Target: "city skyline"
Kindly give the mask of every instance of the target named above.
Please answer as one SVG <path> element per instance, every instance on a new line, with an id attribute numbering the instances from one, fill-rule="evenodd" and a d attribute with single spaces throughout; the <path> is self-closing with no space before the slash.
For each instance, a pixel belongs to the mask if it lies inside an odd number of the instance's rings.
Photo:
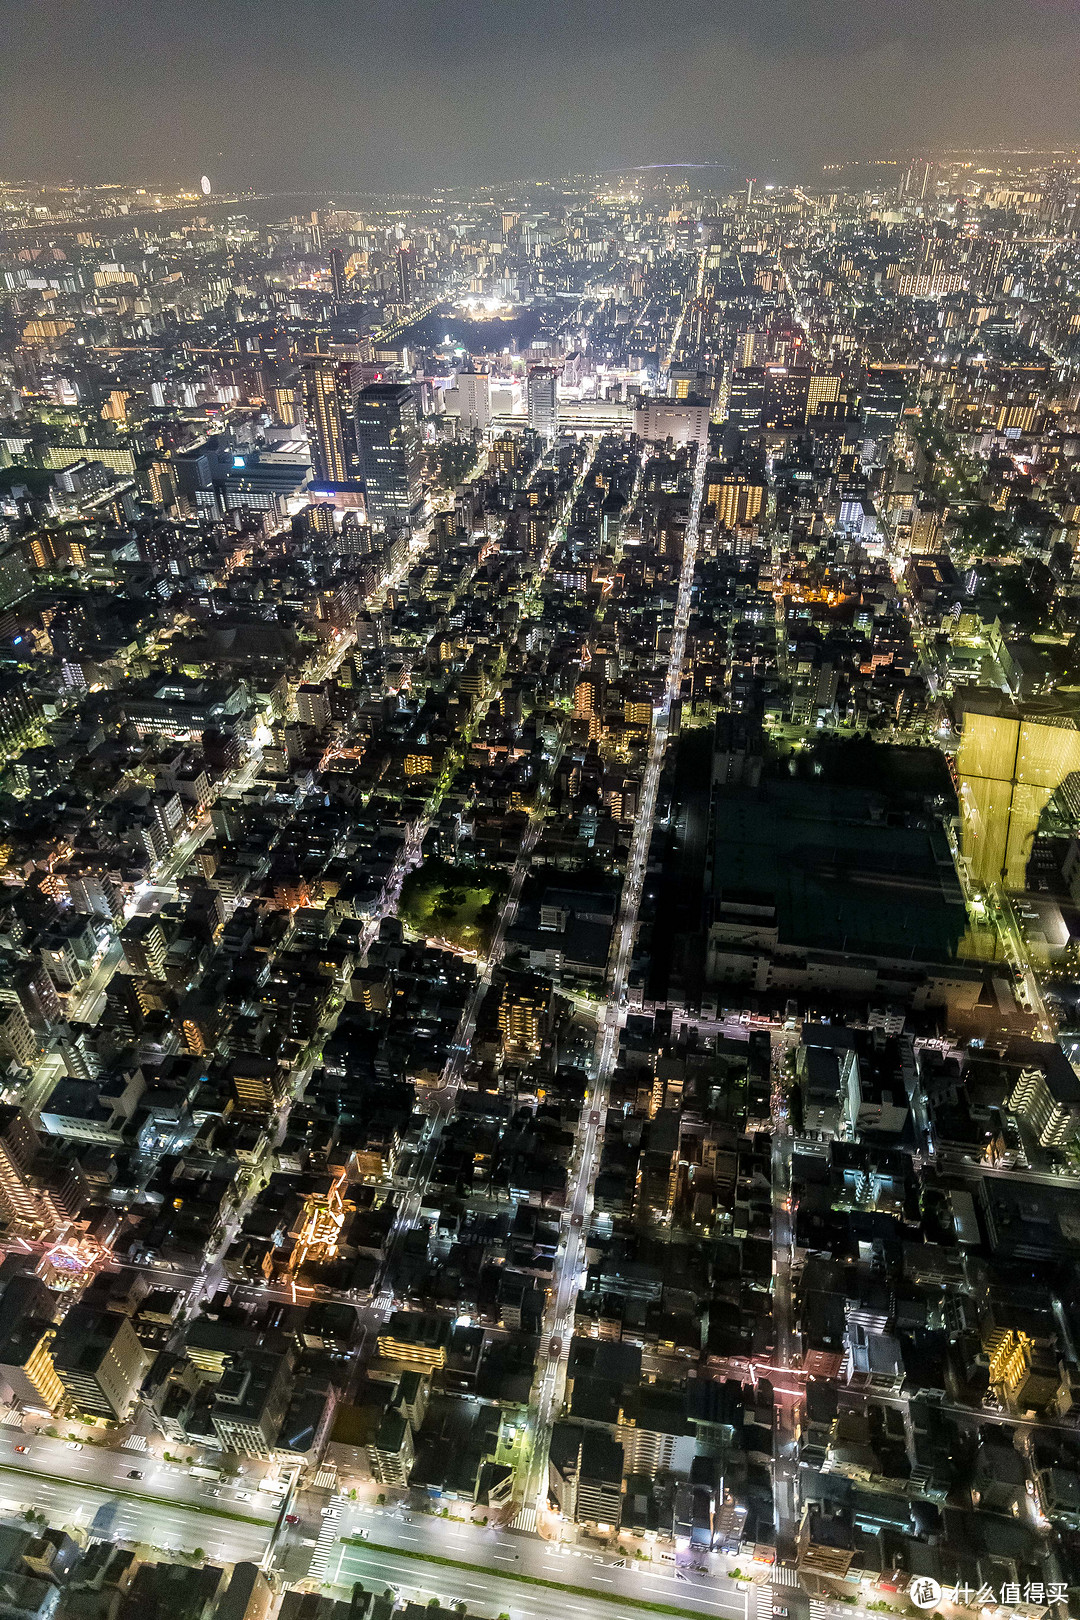
<path id="1" fill-rule="evenodd" d="M 223 8 L 188 0 L 164 10 L 141 3 L 91 10 L 84 3 L 13 1 L 1 78 L 0 175 L 94 182 L 146 174 L 171 184 L 209 172 L 228 190 L 338 186 L 365 190 L 487 183 L 645 163 L 718 162 L 784 179 L 808 178 L 807 166 L 900 147 L 1069 141 L 1080 111 L 1080 12 L 1066 0 L 943 6 L 931 0 L 884 7 L 833 0 L 812 7 L 785 0 L 754 9 L 684 0 L 662 10 L 618 0 L 586 8 L 424 0 L 388 7 L 338 0 Z"/>

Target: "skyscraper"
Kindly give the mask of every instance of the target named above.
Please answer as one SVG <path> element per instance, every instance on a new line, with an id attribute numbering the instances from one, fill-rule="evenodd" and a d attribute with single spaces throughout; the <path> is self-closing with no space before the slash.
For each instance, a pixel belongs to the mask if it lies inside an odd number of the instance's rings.
<path id="1" fill-rule="evenodd" d="M 460 420 L 463 431 L 471 433 L 474 429 L 485 430 L 491 421 L 491 380 L 488 374 L 477 371 L 470 361 L 457 375 L 455 387 Z"/>
<path id="2" fill-rule="evenodd" d="M 904 407 L 910 373 L 905 366 L 867 366 L 861 400 L 865 436 L 884 446 L 892 436 Z"/>
<path id="3" fill-rule="evenodd" d="M 303 362 L 301 382 L 304 411 L 309 430 L 315 482 L 321 484 L 344 484 L 358 477 L 354 411 L 357 390 L 355 366 L 322 356 L 313 356 Z"/>
<path id="4" fill-rule="evenodd" d="M 346 300 L 345 259 L 343 251 L 339 248 L 332 248 L 329 257 L 333 294 L 336 304 Z"/>
<path id="5" fill-rule="evenodd" d="M 765 393 L 765 370 L 763 366 L 737 367 L 733 373 L 729 393 L 729 420 L 740 433 L 754 432 L 760 425 Z"/>
<path id="6" fill-rule="evenodd" d="M 558 430 L 557 369 L 551 366 L 537 365 L 529 368 L 527 384 L 528 415 L 530 426 L 549 442 L 554 439 Z"/>
<path id="7" fill-rule="evenodd" d="M 411 251 L 402 245 L 397 252 L 398 303 L 406 306 L 411 300 Z"/>
<path id="8" fill-rule="evenodd" d="M 373 520 L 388 523 L 407 521 L 422 500 L 422 446 L 416 398 L 413 388 L 403 384 L 385 383 L 366 386 L 357 399 L 355 415 L 360 468 L 365 482 L 368 513 Z"/>

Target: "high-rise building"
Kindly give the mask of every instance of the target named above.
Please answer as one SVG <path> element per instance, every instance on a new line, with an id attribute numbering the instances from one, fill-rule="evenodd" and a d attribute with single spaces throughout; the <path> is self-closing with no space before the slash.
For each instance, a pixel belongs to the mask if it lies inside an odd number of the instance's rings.
<path id="1" fill-rule="evenodd" d="M 773 365 L 765 367 L 765 381 L 761 421 L 763 427 L 775 430 L 792 430 L 805 422 L 809 400 L 811 373 L 808 368 Z"/>
<path id="2" fill-rule="evenodd" d="M 602 675 L 582 674 L 575 687 L 573 713 L 575 718 L 588 720 L 590 739 L 600 738 L 603 732 L 604 681 Z"/>
<path id="3" fill-rule="evenodd" d="M 543 365 L 529 367 L 527 385 L 528 416 L 530 427 L 550 443 L 558 432 L 557 368 Z"/>
<path id="4" fill-rule="evenodd" d="M 456 401 L 462 430 L 470 433 L 475 430 L 485 431 L 491 422 L 491 379 L 487 373 L 477 372 L 470 362 L 467 368 L 458 373 L 455 386 Z"/>
<path id="5" fill-rule="evenodd" d="M 743 523 L 751 523 L 758 515 L 764 502 L 765 489 L 760 479 L 740 471 L 731 471 L 715 482 L 710 482 L 706 489 L 706 501 L 715 507 L 715 521 L 717 525 L 729 529 Z"/>
<path id="6" fill-rule="evenodd" d="M 333 296 L 336 303 L 342 303 L 346 298 L 345 259 L 343 251 L 339 248 L 334 248 L 330 250 L 329 259 Z"/>
<path id="7" fill-rule="evenodd" d="M 358 370 L 354 365 L 324 356 L 311 356 L 303 363 L 301 377 L 304 414 L 308 425 L 315 483 L 319 484 L 340 485 L 354 481 L 358 474 L 354 411 L 357 394 Z"/>
<path id="8" fill-rule="evenodd" d="M 222 1448 L 240 1455 L 269 1458 L 287 1407 L 292 1383 L 293 1351 L 248 1350 L 229 1364 L 215 1389 L 211 1421 Z"/>
<path id="9" fill-rule="evenodd" d="M 24 1068 L 33 1068 L 40 1059 L 42 1051 L 41 1045 L 24 1010 L 17 1000 L 0 1004 L 0 1057 L 12 1060 Z"/>
<path id="10" fill-rule="evenodd" d="M 404 1413 L 391 1406 L 387 1408 L 379 1428 L 370 1446 L 372 1473 L 377 1483 L 407 1490 L 409 1474 L 415 1460 L 415 1449 L 411 1427 Z"/>
<path id="11" fill-rule="evenodd" d="M 149 1358 L 127 1317 L 81 1305 L 74 1305 L 58 1327 L 52 1347 L 52 1357 L 59 1379 L 77 1411 L 89 1419 L 102 1418 L 108 1421 L 124 1421 L 146 1372 Z"/>
<path id="12" fill-rule="evenodd" d="M 551 1004 L 551 987 L 540 979 L 516 978 L 507 980 L 503 987 L 498 1016 L 500 1033 L 504 1047 L 538 1054 L 546 1027 Z"/>
<path id="13" fill-rule="evenodd" d="M 751 433 L 760 426 L 765 394 L 765 371 L 762 365 L 737 367 L 733 373 L 729 393 L 728 409 L 730 422 L 741 433 Z"/>
<path id="14" fill-rule="evenodd" d="M 65 1400 L 65 1389 L 56 1372 L 51 1352 L 55 1329 L 51 1323 L 30 1317 L 23 1317 L 12 1324 L 0 1338 L 0 1376 L 14 1394 L 20 1406 L 27 1410 L 55 1413 Z"/>
<path id="15" fill-rule="evenodd" d="M 68 1216 L 55 1193 L 34 1174 L 33 1166 L 40 1144 L 36 1129 L 17 1107 L 6 1105 L 0 1109 L 0 1213 L 11 1230 L 21 1235 L 51 1241 L 68 1222 Z"/>
<path id="16" fill-rule="evenodd" d="M 161 980 L 166 977 L 165 966 L 168 953 L 168 944 L 158 916 L 137 915 L 127 923 L 120 940 L 126 963 L 133 973 Z"/>
<path id="17" fill-rule="evenodd" d="M 885 445 L 891 439 L 904 407 L 908 385 L 908 368 L 895 366 L 871 366 L 867 368 L 861 402 L 865 437 L 880 445 Z"/>
<path id="18" fill-rule="evenodd" d="M 422 445 L 415 391 L 405 384 L 378 383 L 363 388 L 356 402 L 356 422 L 360 467 L 365 483 L 368 512 L 374 521 L 390 524 L 407 522 L 419 506 L 423 495 L 422 470 Z"/>
<path id="19" fill-rule="evenodd" d="M 805 416 L 807 421 L 816 414 L 826 405 L 835 403 L 840 399 L 841 379 L 836 373 L 813 372 L 809 379 Z"/>
<path id="20" fill-rule="evenodd" d="M 412 256 L 410 250 L 403 246 L 398 249 L 396 257 L 398 303 L 406 305 L 411 301 L 412 291 Z"/>

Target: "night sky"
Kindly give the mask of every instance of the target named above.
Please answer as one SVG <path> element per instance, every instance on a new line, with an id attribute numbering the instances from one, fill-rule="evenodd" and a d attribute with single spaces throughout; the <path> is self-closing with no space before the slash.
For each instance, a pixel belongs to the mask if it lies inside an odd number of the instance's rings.
<path id="1" fill-rule="evenodd" d="M 1080 140 L 1080 0 L 745 0 L 562 0 L 213 0 L 0 0 L 0 178 L 196 182 L 204 170 L 222 187 L 415 188 L 679 161 L 729 163 L 741 175 L 809 178 L 820 162 L 932 145 L 1066 143 Z"/>

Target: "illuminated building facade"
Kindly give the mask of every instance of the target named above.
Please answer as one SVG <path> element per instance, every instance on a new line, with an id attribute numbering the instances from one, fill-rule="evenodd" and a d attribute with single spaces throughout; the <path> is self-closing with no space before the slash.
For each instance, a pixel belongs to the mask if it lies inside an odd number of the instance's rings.
<path id="1" fill-rule="evenodd" d="M 423 495 L 422 466 L 423 451 L 415 390 L 408 386 L 399 384 L 372 384 L 361 391 L 356 402 L 355 414 L 360 468 L 365 483 L 368 512 L 375 521 L 385 523 L 405 523 L 419 506 Z"/>
<path id="2" fill-rule="evenodd" d="M 65 1403 L 65 1388 L 57 1373 L 52 1356 L 55 1327 L 32 1317 L 24 1317 L 0 1341 L 0 1377 L 11 1390 L 19 1404 L 24 1410 L 54 1413 Z"/>
<path id="3" fill-rule="evenodd" d="M 508 981 L 503 988 L 499 1009 L 499 1027 L 504 1047 L 535 1053 L 539 1051 L 551 1003 L 551 987 L 542 981 Z"/>
<path id="4" fill-rule="evenodd" d="M 557 369 L 552 366 L 531 366 L 528 373 L 527 388 L 528 414 L 530 427 L 548 441 L 554 440 L 558 430 Z"/>
<path id="5" fill-rule="evenodd" d="M 984 887 L 1000 882 L 1008 891 L 1025 888 L 1027 863 L 1042 811 L 1066 776 L 1080 769 L 1080 732 L 1070 718 L 1054 715 L 1023 715 L 1018 711 L 979 712 L 968 708 L 963 717 L 963 730 L 956 761 L 959 784 L 963 852 L 975 881 Z"/>
<path id="6" fill-rule="evenodd" d="M 123 1421 L 127 1416 L 145 1373 L 149 1358 L 127 1317 L 105 1311 L 99 1312 L 87 1306 L 74 1305 L 56 1331 L 52 1352 L 57 1374 L 75 1410 L 87 1420 Z"/>
<path id="7" fill-rule="evenodd" d="M 327 357 L 315 356 L 305 361 L 302 368 L 302 393 L 305 417 L 308 424 L 315 483 L 336 485 L 352 481 L 358 476 L 355 428 L 353 417 L 357 392 L 354 366 Z"/>

